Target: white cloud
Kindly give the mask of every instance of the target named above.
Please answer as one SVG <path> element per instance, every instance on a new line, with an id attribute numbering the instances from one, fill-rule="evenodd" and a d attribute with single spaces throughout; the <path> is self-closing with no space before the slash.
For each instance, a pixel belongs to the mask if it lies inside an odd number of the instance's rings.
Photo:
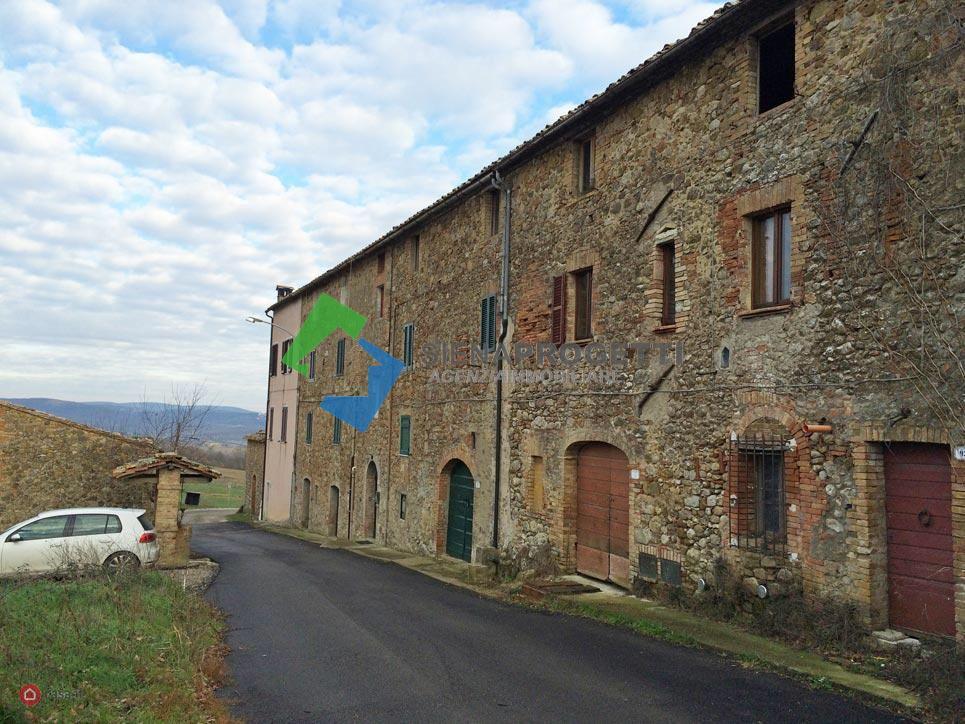
<path id="1" fill-rule="evenodd" d="M 710 12 L 706 3 L 641 0 L 633 9 L 647 24 L 631 25 L 591 0 L 537 1 L 526 7 L 406 0 L 315 1 L 265 0 L 62 0 L 6 0 L 0 3 L 0 320 L 6 341 L 0 348 L 0 395 L 129 400 L 168 389 L 170 382 L 205 381 L 222 402 L 258 409 L 263 402 L 265 351 L 263 331 L 241 321 L 271 303 L 275 283 L 302 284 L 430 202 L 583 99 L 584 90 L 621 73 Z"/>

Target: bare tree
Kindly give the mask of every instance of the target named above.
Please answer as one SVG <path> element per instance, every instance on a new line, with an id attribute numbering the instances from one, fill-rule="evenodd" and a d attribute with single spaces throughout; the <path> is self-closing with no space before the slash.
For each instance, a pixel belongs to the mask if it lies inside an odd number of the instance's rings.
<path id="1" fill-rule="evenodd" d="M 187 446 L 196 445 L 202 442 L 201 435 L 211 408 L 208 398 L 206 387 L 202 382 L 189 388 L 172 385 L 170 393 L 165 395 L 159 403 L 151 402 L 143 397 L 141 406 L 142 424 L 142 433 L 165 451 L 180 452 Z"/>

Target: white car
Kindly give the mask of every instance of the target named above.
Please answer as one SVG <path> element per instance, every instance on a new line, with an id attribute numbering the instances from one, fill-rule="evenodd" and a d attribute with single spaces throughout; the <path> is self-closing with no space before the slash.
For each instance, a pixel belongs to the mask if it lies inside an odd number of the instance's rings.
<path id="1" fill-rule="evenodd" d="M 100 566 L 113 571 L 156 562 L 159 555 L 159 548 L 153 524 L 144 509 L 103 508 L 78 508 L 47 511 L 11 527 L 0 535 L 0 576 L 35 575 L 82 567 Z"/>

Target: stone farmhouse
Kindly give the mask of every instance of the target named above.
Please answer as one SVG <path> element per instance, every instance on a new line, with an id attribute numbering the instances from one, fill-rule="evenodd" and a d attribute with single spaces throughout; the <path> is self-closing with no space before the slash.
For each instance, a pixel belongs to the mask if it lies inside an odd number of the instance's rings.
<path id="1" fill-rule="evenodd" d="M 632 588 L 653 582 L 689 590 L 715 585 L 724 564 L 759 596 L 851 599 L 869 624 L 965 638 L 965 483 L 961 314 L 965 287 L 962 235 L 961 27 L 955 4 L 941 0 L 744 0 L 726 5 L 691 32 L 370 245 L 298 289 L 282 287 L 268 313 L 273 316 L 261 517 L 344 537 L 373 539 L 403 549 L 549 572 L 577 572 Z M 309 355 L 304 377 L 281 362 L 291 340 L 321 294 L 328 294 L 368 318 L 362 336 L 405 362 L 406 368 L 365 433 L 342 423 L 318 406 L 327 395 L 365 395 L 371 358 L 348 334 L 333 334 Z"/>

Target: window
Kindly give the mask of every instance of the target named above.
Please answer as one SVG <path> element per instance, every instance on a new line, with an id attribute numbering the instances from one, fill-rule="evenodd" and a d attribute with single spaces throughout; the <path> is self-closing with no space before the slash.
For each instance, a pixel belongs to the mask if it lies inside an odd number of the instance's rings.
<path id="1" fill-rule="evenodd" d="M 407 368 L 413 365 L 414 326 L 411 322 L 403 327 L 403 362 Z"/>
<path id="2" fill-rule="evenodd" d="M 674 325 L 676 321 L 676 313 L 675 289 L 676 285 L 675 256 L 675 244 L 671 242 L 662 244 L 658 248 L 662 263 L 662 303 L 661 324 L 665 326 Z"/>
<path id="3" fill-rule="evenodd" d="M 378 254 L 377 259 L 377 273 L 383 273 L 385 269 L 385 253 L 383 252 Z"/>
<path id="4" fill-rule="evenodd" d="M 402 493 L 400 496 L 400 500 L 399 517 L 404 520 L 406 517 L 406 494 Z"/>
<path id="5" fill-rule="evenodd" d="M 470 448 L 472 449 L 476 449 L 477 441 L 477 437 L 475 432 L 471 432 L 470 435 Z"/>
<path id="6" fill-rule="evenodd" d="M 105 514 L 83 514 L 76 515 L 71 535 L 74 536 L 80 536 L 112 534 L 121 532 L 122 526 L 119 517 L 115 515 Z"/>
<path id="7" fill-rule="evenodd" d="M 19 533 L 22 541 L 38 540 L 64 537 L 69 517 L 65 515 L 53 516 L 41 519 L 20 528 L 16 533 Z"/>
<path id="8" fill-rule="evenodd" d="M 269 411 L 267 423 L 267 434 L 268 440 L 273 440 L 274 416 L 274 408 L 270 408 Z"/>
<path id="9" fill-rule="evenodd" d="M 377 313 L 379 318 L 384 318 L 385 290 L 384 285 L 378 285 L 376 288 L 376 303 Z"/>
<path id="10" fill-rule="evenodd" d="M 270 350 L 269 376 L 277 376 L 278 354 L 278 344 L 272 344 Z"/>
<path id="11" fill-rule="evenodd" d="M 558 346 L 564 343 L 566 339 L 566 275 L 554 277 L 551 310 L 551 323 L 552 343 Z"/>
<path id="12" fill-rule="evenodd" d="M 316 374 L 316 352 L 314 349 L 309 356 L 309 380 L 315 380 Z"/>
<path id="13" fill-rule="evenodd" d="M 795 23 L 791 22 L 758 38 L 758 107 L 760 114 L 791 100 L 794 95 L 795 71 Z"/>
<path id="14" fill-rule="evenodd" d="M 288 411 L 288 406 L 283 406 L 282 410 L 281 419 L 280 442 L 287 442 Z"/>
<path id="15" fill-rule="evenodd" d="M 411 418 L 407 415 L 402 415 L 400 418 L 400 444 L 399 451 L 401 455 L 410 455 L 411 451 Z"/>
<path id="16" fill-rule="evenodd" d="M 757 218 L 753 220 L 752 275 L 752 307 L 757 308 L 779 305 L 788 303 L 790 298 L 791 264 L 791 222 L 790 209 L 785 208 Z"/>
<path id="17" fill-rule="evenodd" d="M 500 200 L 501 194 L 498 189 L 492 189 L 489 193 L 489 221 L 488 225 L 490 234 L 498 234 L 500 223 Z"/>
<path id="18" fill-rule="evenodd" d="M 412 271 L 418 271 L 420 267 L 420 236 L 415 234 L 410 243 L 410 254 Z"/>
<path id="19" fill-rule="evenodd" d="M 283 342 L 281 352 L 282 356 L 282 360 L 281 369 L 282 374 L 287 374 L 291 372 L 292 368 L 287 365 L 284 361 L 286 355 L 289 351 L 292 345 L 293 341 L 292 339 L 288 339 Z"/>
<path id="20" fill-rule="evenodd" d="M 480 349 L 490 353 L 496 349 L 496 295 L 491 295 L 482 300 L 481 305 L 480 338 Z"/>
<path id="21" fill-rule="evenodd" d="M 338 340 L 336 348 L 335 373 L 336 378 L 344 375 L 345 357 L 345 349 L 346 345 L 345 338 L 343 338 Z"/>
<path id="22" fill-rule="evenodd" d="M 586 340 L 592 337 L 591 319 L 592 299 L 592 267 L 574 273 L 575 288 L 575 314 L 574 335 L 577 340 Z"/>
<path id="23" fill-rule="evenodd" d="M 785 499 L 784 442 L 780 437 L 768 435 L 755 435 L 732 440 L 729 469 L 731 542 L 734 546 L 766 553 L 783 553 L 786 539 L 785 526 Z"/>
<path id="24" fill-rule="evenodd" d="M 594 167 L 595 144 L 592 136 L 579 141 L 577 145 L 578 179 L 578 189 L 580 193 L 585 193 L 593 189 L 595 184 Z"/>
<path id="25" fill-rule="evenodd" d="M 333 433 L 332 440 L 333 444 L 341 444 L 341 420 L 333 417 Z"/>
<path id="26" fill-rule="evenodd" d="M 152 520 L 148 514 L 144 513 L 138 517 L 138 521 L 142 527 L 146 531 L 150 531 L 154 529 L 154 525 Z M 256 478 L 253 476 L 253 480 Z"/>
<path id="27" fill-rule="evenodd" d="M 313 413 L 309 412 L 306 417 L 305 438 L 306 444 L 311 444 L 313 435 Z"/>

